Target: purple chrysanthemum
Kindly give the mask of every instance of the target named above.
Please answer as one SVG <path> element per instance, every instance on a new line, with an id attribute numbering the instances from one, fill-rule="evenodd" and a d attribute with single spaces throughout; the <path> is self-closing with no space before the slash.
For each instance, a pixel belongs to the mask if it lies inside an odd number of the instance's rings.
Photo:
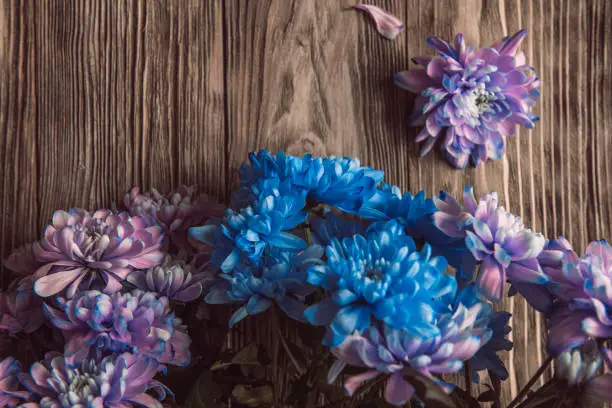
<path id="1" fill-rule="evenodd" d="M 174 259 L 168 255 L 165 256 L 164 262 L 160 265 L 147 270 L 138 270 L 133 272 L 128 275 L 127 281 L 144 290 L 157 293 L 170 299 L 182 302 L 190 302 L 195 300 L 201 295 L 206 280 L 211 280 L 214 278 L 212 270 L 208 273 L 202 270 L 196 270 L 194 266 L 180 259 Z"/>
<path id="2" fill-rule="evenodd" d="M 191 254 L 195 249 L 199 252 L 210 252 L 211 249 L 200 242 L 192 239 L 187 235 L 190 227 L 202 225 L 209 219 L 213 217 L 222 217 L 224 208 L 215 199 L 203 194 L 198 194 L 197 187 L 184 185 L 166 195 L 162 194 L 153 188 L 150 192 L 142 193 L 138 187 L 134 187 L 130 192 L 125 195 L 124 204 L 132 216 L 140 216 L 154 221 L 162 227 L 173 249 L 186 251 Z"/>
<path id="3" fill-rule="evenodd" d="M 135 290 L 130 293 L 109 295 L 96 291 L 81 292 L 71 299 L 56 298 L 57 307 L 45 303 L 43 307 L 52 324 L 63 331 L 67 341 L 65 353 L 68 362 L 83 361 L 86 357 L 90 346 L 96 346 L 116 352 L 133 352 L 151 356 L 161 363 L 184 366 L 188 364 L 190 359 L 189 345 L 191 341 L 180 319 L 174 316 L 169 307 L 169 300 L 165 297 L 159 297 L 154 293 Z"/>
<path id="4" fill-rule="evenodd" d="M 453 237 L 464 237 L 467 246 L 476 260 L 480 262 L 480 268 L 476 284 L 486 298 L 497 303 L 503 296 L 507 277 L 516 289 L 538 310 L 550 310 L 551 297 L 544 285 L 548 280 L 539 264 L 537 258 L 546 242 L 543 236 L 524 227 L 520 218 L 508 212 L 502 207 L 498 207 L 497 193 L 484 194 L 478 203 L 475 198 L 471 187 L 466 187 L 464 194 L 465 207 L 461 206 L 453 197 L 445 193 L 434 200 L 439 211 L 433 215 L 436 226 L 447 235 Z"/>
<path id="5" fill-rule="evenodd" d="M 159 264 L 163 257 L 160 246 L 164 236 L 159 226 L 151 224 L 141 217 L 131 216 L 126 212 L 115 213 L 109 210 L 99 210 L 92 213 L 79 209 L 73 209 L 69 211 L 55 211 L 52 222 L 46 229 L 43 238 L 35 244 L 33 250 L 37 260 L 43 264 L 35 274 L 35 292 L 42 297 L 52 296 L 66 289 L 66 295 L 69 299 L 74 296 L 78 289 L 101 288 L 107 293 L 114 293 L 122 288 L 121 283 L 133 269 L 149 268 Z"/>
<path id="6" fill-rule="evenodd" d="M 363 373 L 350 377 L 343 383 L 346 391 L 350 396 L 364 382 L 382 375 L 388 376 L 385 391 L 385 398 L 389 403 L 400 406 L 412 399 L 415 389 L 404 377 L 404 368 L 411 368 L 439 383 L 448 391 L 452 389 L 451 385 L 442 382 L 434 375 L 459 372 L 465 361 L 471 359 L 491 338 L 492 333 L 488 326 L 492 310 L 490 305 L 477 301 L 474 297 L 476 293 L 473 287 L 468 287 L 459 295 L 457 304 L 447 313 L 438 315 L 437 323 L 440 333 L 432 337 L 426 337 L 382 324 L 382 331 L 375 325 L 369 326 L 365 331 L 348 336 L 341 344 L 330 351 L 338 358 L 330 370 L 328 380 L 331 384 L 346 365 L 365 368 Z M 466 300 L 465 305 L 459 299 Z"/>
<path id="7" fill-rule="evenodd" d="M 413 58 L 414 63 L 423 67 L 395 74 L 394 81 L 398 86 L 419 94 L 410 121 L 412 126 L 425 126 L 415 140 L 424 143 L 421 150 L 422 156 L 430 151 L 438 139 L 442 141 L 441 150 L 448 161 L 457 168 L 464 168 L 470 158 L 475 166 L 489 159 L 497 160 L 505 153 L 504 137 L 514 135 L 517 123 L 531 128 L 539 118 L 530 112 L 539 96 L 538 88 L 541 81 L 530 71 L 534 69 L 526 64 L 524 53 L 517 51 L 527 32 L 522 30 L 489 47 L 476 50 L 471 46 L 467 47 L 462 34 L 455 36 L 454 46 L 434 36 L 428 39 L 429 46 L 438 52 L 440 56 L 425 56 Z"/>
<path id="8" fill-rule="evenodd" d="M 6 292 L 0 292 L 0 331 L 4 330 L 12 335 L 22 331 L 29 334 L 37 330 L 45 322 L 45 317 L 42 311 L 42 299 L 35 294 L 33 290 L 32 276 L 27 276 L 18 281 L 17 280 L 12 283 Z"/>
<path id="9" fill-rule="evenodd" d="M 109 355 L 98 361 L 94 359 L 84 362 L 78 367 L 72 366 L 61 354 L 49 353 L 43 361 L 35 363 L 31 366 L 29 374 L 20 374 L 21 382 L 32 392 L 32 399 L 22 407 L 29 408 L 62 408 L 77 407 L 100 408 L 112 407 L 117 408 L 139 407 L 162 408 L 162 404 L 146 392 L 156 390 L 160 401 L 166 398 L 167 388 L 153 378 L 160 369 L 159 362 L 148 357 L 136 354 Z"/>
<path id="10" fill-rule="evenodd" d="M 13 408 L 26 401 L 30 396 L 28 392 L 23 390 L 19 381 L 18 375 L 22 372 L 22 367 L 20 363 L 11 356 L 0 361 L 0 406 L 3 407 Z"/>
<path id="11" fill-rule="evenodd" d="M 583 257 L 579 258 L 564 240 L 557 240 L 543 253 L 544 257 L 542 261 L 545 265 L 544 269 L 550 278 L 549 286 L 557 301 L 549 322 L 550 331 L 549 340 L 549 348 L 553 354 L 557 354 L 570 348 L 579 346 L 584 343 L 590 338 L 605 339 L 612 338 L 612 248 L 606 241 L 595 241 L 589 245 Z M 555 263 L 558 257 L 561 252 L 561 262 Z"/>

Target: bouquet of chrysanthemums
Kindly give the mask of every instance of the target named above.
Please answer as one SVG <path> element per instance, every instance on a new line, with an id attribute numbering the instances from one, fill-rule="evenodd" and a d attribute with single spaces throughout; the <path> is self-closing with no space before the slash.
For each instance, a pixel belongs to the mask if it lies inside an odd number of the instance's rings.
<path id="1" fill-rule="evenodd" d="M 492 306 L 506 295 L 520 294 L 549 320 L 549 356 L 539 374 L 556 358 L 554 377 L 540 388 L 532 391 L 533 380 L 509 406 L 534 407 L 567 407 L 595 405 L 612 398 L 612 374 L 601 374 L 604 365 L 612 366 L 612 353 L 605 344 L 612 335 L 612 248 L 604 241 L 593 242 L 580 258 L 565 239 L 550 240 L 524 227 L 520 219 L 500 206 L 495 192 L 477 198 L 468 186 L 461 203 L 445 192 L 428 199 L 423 190 L 413 195 L 383 181 L 384 172 L 361 165 L 355 158 L 296 156 L 259 151 L 239 169 L 240 183 L 227 209 L 188 186 L 167 195 L 133 189 L 125 197 L 125 209 L 55 211 L 40 240 L 17 249 L 4 263 L 16 278 L 0 296 L 3 359 L 0 363 L 0 407 L 160 407 L 167 403 L 193 407 L 292 406 L 298 407 L 385 406 L 477 407 L 487 404 L 499 407 L 499 381 L 509 377 L 499 354 L 511 349 L 509 314 Z M 271 324 L 284 353 L 286 379 L 271 384 L 265 348 L 253 344 L 236 351 L 231 341 L 211 344 L 209 334 L 220 326 L 240 331 L 244 321 L 257 314 Z M 482 372 L 486 370 L 493 389 L 478 396 L 451 384 L 449 374 L 460 373 L 467 383 L 482 382 Z"/>

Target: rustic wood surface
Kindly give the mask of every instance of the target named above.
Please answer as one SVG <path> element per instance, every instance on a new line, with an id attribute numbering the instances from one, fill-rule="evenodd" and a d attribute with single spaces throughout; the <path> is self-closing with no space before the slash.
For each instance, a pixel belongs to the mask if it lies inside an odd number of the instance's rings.
<path id="1" fill-rule="evenodd" d="M 226 199 L 235 183 L 235 171 L 249 151 L 266 148 L 294 153 L 338 154 L 359 157 L 365 164 L 386 170 L 388 181 L 413 191 L 423 188 L 431 195 L 444 188 L 458 195 L 468 183 L 479 193 L 497 189 L 505 206 L 524 217 L 526 224 L 550 237 L 565 235 L 580 252 L 590 240 L 611 237 L 610 222 L 612 216 L 610 162 L 612 111 L 612 3 L 606 0 L 491 0 L 373 0 L 405 21 L 405 30 L 394 42 L 381 38 L 364 14 L 344 9 L 352 2 L 327 0 L 129 1 L 0 1 L 0 253 L 4 259 L 12 249 L 37 237 L 55 209 L 76 206 L 94 209 L 116 203 L 132 184 L 166 190 L 181 183 L 197 183 L 207 192 Z M 507 154 L 502 160 L 466 170 L 453 170 L 436 153 L 419 159 L 414 130 L 406 127 L 413 96 L 392 86 L 391 75 L 410 66 L 412 56 L 431 53 L 424 40 L 433 33 L 447 39 L 461 31 L 471 43 L 486 45 L 521 28 L 530 32 L 522 47 L 542 80 L 542 96 L 535 110 L 542 118 L 533 131 L 522 130 L 508 141 Z M 545 358 L 543 320 L 517 297 L 501 305 L 511 312 L 515 349 L 505 355 L 511 378 L 503 384 L 503 399 L 508 402 Z M 263 319 L 248 323 L 234 341 L 261 338 L 278 351 L 277 338 Z"/>

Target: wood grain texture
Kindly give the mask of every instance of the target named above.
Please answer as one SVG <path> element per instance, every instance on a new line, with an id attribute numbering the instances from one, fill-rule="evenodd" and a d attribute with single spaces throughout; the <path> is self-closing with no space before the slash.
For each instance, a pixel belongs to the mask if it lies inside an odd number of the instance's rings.
<path id="1" fill-rule="evenodd" d="M 465 185 L 474 185 L 477 194 L 497 190 L 504 206 L 524 217 L 525 224 L 551 237 L 563 235 L 581 252 L 592 239 L 611 238 L 612 188 L 610 153 L 612 138 L 612 6 L 608 0 L 578 1 L 387 0 L 371 1 L 405 20 L 405 30 L 394 42 L 381 38 L 365 15 L 345 8 L 353 2 L 317 0 L 137 1 L 30 1 L 0 0 L 0 254 L 4 259 L 13 248 L 36 238 L 55 209 L 76 206 L 91 208 L 112 205 L 132 184 L 166 190 L 181 183 L 193 183 L 225 200 L 235 185 L 235 171 L 251 150 L 264 149 L 358 156 L 365 164 L 384 169 L 389 182 L 414 191 L 423 188 L 431 195 L 443 189 L 459 195 Z M 391 85 L 392 74 L 411 66 L 410 57 L 431 53 L 424 40 L 432 33 L 447 39 L 462 31 L 469 42 L 484 46 L 523 27 L 530 33 L 522 47 L 543 83 L 536 112 L 542 119 L 532 131 L 523 129 L 507 141 L 507 154 L 502 160 L 462 171 L 452 169 L 435 153 L 420 159 L 414 138 L 417 132 L 405 123 L 415 97 Z M 499 307 L 511 311 L 515 349 L 504 357 L 513 378 L 503 384 L 503 399 L 508 402 L 545 358 L 544 320 L 518 297 L 505 300 Z M 282 361 L 277 335 L 263 318 L 248 320 L 230 341 L 241 342 L 262 338 Z M 277 381 L 285 378 L 282 372 L 273 373 Z M 0 273 L 4 286 L 9 279 Z"/>

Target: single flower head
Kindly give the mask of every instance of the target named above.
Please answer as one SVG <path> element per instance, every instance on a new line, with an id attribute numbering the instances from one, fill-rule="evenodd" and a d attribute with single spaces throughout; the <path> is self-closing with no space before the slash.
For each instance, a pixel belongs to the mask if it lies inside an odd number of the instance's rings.
<path id="1" fill-rule="evenodd" d="M 44 310 L 53 325 L 64 332 L 66 339 L 65 359 L 71 363 L 83 361 L 87 356 L 90 347 L 94 346 L 114 352 L 132 352 L 150 356 L 161 363 L 183 366 L 188 364 L 190 360 L 189 348 L 190 340 L 185 327 L 179 318 L 175 317 L 169 307 L 169 300 L 154 293 L 134 290 L 129 293 L 116 293 L 108 295 L 98 291 L 88 291 L 80 292 L 73 299 L 56 298 L 56 305 L 44 303 Z"/>
<path id="2" fill-rule="evenodd" d="M 437 141 L 441 140 L 441 150 L 447 161 L 457 168 L 464 168 L 470 159 L 475 166 L 489 159 L 498 160 L 505 152 L 504 138 L 514 134 L 517 123 L 531 128 L 539 118 L 530 112 L 539 96 L 538 88 L 541 81 L 533 74 L 533 70 L 526 62 L 524 53 L 517 50 L 526 35 L 526 31 L 522 30 L 492 46 L 476 50 L 466 44 L 462 34 L 457 35 L 453 45 L 434 36 L 428 38 L 428 45 L 440 54 L 434 57 L 426 56 L 413 58 L 414 63 L 423 67 L 396 74 L 394 80 L 397 85 L 419 95 L 410 119 L 412 126 L 424 126 L 416 140 L 423 143 L 421 155 L 428 153 Z"/>
<path id="3" fill-rule="evenodd" d="M 171 300 L 183 302 L 190 302 L 195 300 L 201 296 L 205 282 L 213 279 L 213 273 L 205 267 L 198 270 L 194 265 L 187 263 L 179 258 L 173 258 L 169 255 L 166 255 L 162 264 L 146 270 L 138 270 L 134 271 L 128 275 L 127 281 L 133 284 L 140 289 L 151 292 L 154 292 Z"/>
<path id="4" fill-rule="evenodd" d="M 434 336 L 423 336 L 404 330 L 390 327 L 387 323 L 376 323 L 345 338 L 343 342 L 330 350 L 338 359 L 331 368 L 328 379 L 330 384 L 347 365 L 366 369 L 363 373 L 348 377 L 344 384 L 346 392 L 350 395 L 366 381 L 382 375 L 387 377 L 385 391 L 385 399 L 393 405 L 401 406 L 407 403 L 413 397 L 415 389 L 404 377 L 406 368 L 411 368 L 439 383 L 445 390 L 450 391 L 452 386 L 439 380 L 436 375 L 458 372 L 463 366 L 465 361 L 469 360 L 491 339 L 491 332 L 488 326 L 492 310 L 491 306 L 480 301 L 477 291 L 470 287 L 453 294 L 446 310 L 435 315 L 434 323 L 438 329 Z M 467 305 L 461 302 L 466 301 Z"/>
<path id="5" fill-rule="evenodd" d="M 210 304 L 217 304 L 236 303 L 241 305 L 230 320 L 230 328 L 249 315 L 258 314 L 268 309 L 275 303 L 289 316 L 297 320 L 303 320 L 303 315 L 305 308 L 303 301 L 304 297 L 312 293 L 315 288 L 306 281 L 306 271 L 310 266 L 321 263 L 320 259 L 323 253 L 323 248 L 317 245 L 313 245 L 302 251 L 296 253 L 285 251 L 274 251 L 266 264 L 258 267 L 251 265 L 240 265 L 230 273 L 220 275 L 216 283 L 215 282 L 204 300 Z"/>
<path id="6" fill-rule="evenodd" d="M 267 197 L 262 201 L 238 211 L 228 209 L 226 215 L 220 224 L 212 224 L 190 228 L 192 238 L 213 246 L 212 262 L 220 268 L 222 272 L 227 273 L 234 269 L 240 262 L 248 262 L 256 266 L 261 265 L 265 248 L 275 248 L 297 252 L 306 248 L 306 242 L 301 238 L 289 232 L 307 219 L 308 214 L 303 211 L 304 205 L 303 197 L 293 196 L 272 196 Z"/>
<path id="7" fill-rule="evenodd" d="M 366 199 L 375 193 L 376 187 L 382 180 L 384 173 L 361 165 L 358 159 L 352 159 L 345 157 L 314 157 L 309 154 L 302 157 L 298 157 L 287 155 L 283 152 L 273 155 L 267 150 L 249 154 L 250 163 L 243 164 L 240 170 L 240 188 L 233 196 L 233 207 L 238 209 L 246 207 L 270 195 L 289 196 L 297 196 L 317 204 L 323 203 L 336 207 L 347 212 L 356 212 Z"/>
<path id="8" fill-rule="evenodd" d="M 451 237 L 465 237 L 465 242 L 475 260 L 480 262 L 479 272 L 476 284 L 487 299 L 497 302 L 503 297 L 505 284 L 507 279 L 515 285 L 530 304 L 540 310 L 550 310 L 551 299 L 544 285 L 548 282 L 548 278 L 543 272 L 536 257 L 542 252 L 546 241 L 542 235 L 525 228 L 520 218 L 498 206 L 498 198 L 496 192 L 483 195 L 479 202 L 475 199 L 472 188 L 467 187 L 464 194 L 464 208 L 451 196 L 445 193 L 435 200 L 439 211 L 433 215 L 436 226 L 447 235 Z"/>
<path id="9" fill-rule="evenodd" d="M 359 210 L 358 215 L 368 220 L 375 222 L 385 222 L 391 220 L 395 220 L 406 229 L 407 234 L 415 238 L 423 238 L 426 234 L 426 230 L 430 224 L 431 215 L 437 211 L 434 201 L 425 197 L 425 192 L 422 190 L 414 196 L 409 192 L 402 195 L 401 190 L 396 186 L 392 186 L 384 183 L 369 200 Z"/>
<path id="10" fill-rule="evenodd" d="M 137 186 L 124 196 L 124 204 L 132 216 L 140 216 L 162 227 L 172 249 L 185 251 L 190 254 L 196 250 L 201 252 L 209 249 L 188 237 L 188 229 L 193 226 L 202 225 L 211 218 L 223 216 L 223 208 L 215 199 L 203 194 L 198 194 L 197 187 L 184 185 L 166 195 L 162 194 L 156 189 L 143 193 Z"/>
<path id="11" fill-rule="evenodd" d="M 327 326 L 324 344 L 335 346 L 355 331 L 365 330 L 374 319 L 385 322 L 391 327 L 434 336 L 440 330 L 435 324 L 436 311 L 443 307 L 448 297 L 455 297 L 456 281 L 452 276 L 444 274 L 447 264 L 444 258 L 431 256 L 431 249 L 427 243 L 421 252 L 417 251 L 413 239 L 406 235 L 401 225 L 391 220 L 384 228 L 374 228 L 365 236 L 359 235 L 341 240 L 335 239 L 326 247 L 327 263 L 309 268 L 308 281 L 327 290 L 331 295 L 321 302 L 308 308 L 304 314 L 311 324 Z"/>
<path id="12" fill-rule="evenodd" d="M 21 381 L 32 394 L 28 407 L 36 408 L 103 407 L 139 407 L 162 408 L 160 401 L 166 398 L 167 388 L 153 379 L 160 369 L 159 363 L 154 359 L 138 354 L 113 354 L 98 360 L 94 359 L 83 362 L 80 366 L 72 366 L 61 354 L 49 353 L 44 360 L 33 364 L 30 369 L 30 373 L 20 375 Z M 152 390 L 156 391 L 159 401 L 147 393 Z"/>
<path id="13" fill-rule="evenodd" d="M 22 373 L 22 367 L 20 362 L 11 357 L 8 357 L 0 361 L 0 406 L 10 408 L 14 408 L 25 402 L 30 398 L 30 394 L 26 391 L 24 391 L 19 380 L 19 374 Z"/>
<path id="14" fill-rule="evenodd" d="M 160 226 L 149 224 L 143 217 L 131 216 L 125 212 L 115 213 L 108 210 L 99 210 L 92 213 L 78 209 L 67 211 L 55 211 L 52 222 L 45 230 L 44 237 L 34 245 L 33 250 L 37 260 L 43 264 L 35 274 L 35 290 L 38 295 L 44 297 L 52 296 L 66 290 L 66 297 L 73 297 L 77 291 L 92 288 L 102 289 L 107 293 L 114 293 L 122 288 L 122 282 L 132 270 L 152 267 L 160 263 L 163 257 L 160 246 L 164 236 Z"/>

